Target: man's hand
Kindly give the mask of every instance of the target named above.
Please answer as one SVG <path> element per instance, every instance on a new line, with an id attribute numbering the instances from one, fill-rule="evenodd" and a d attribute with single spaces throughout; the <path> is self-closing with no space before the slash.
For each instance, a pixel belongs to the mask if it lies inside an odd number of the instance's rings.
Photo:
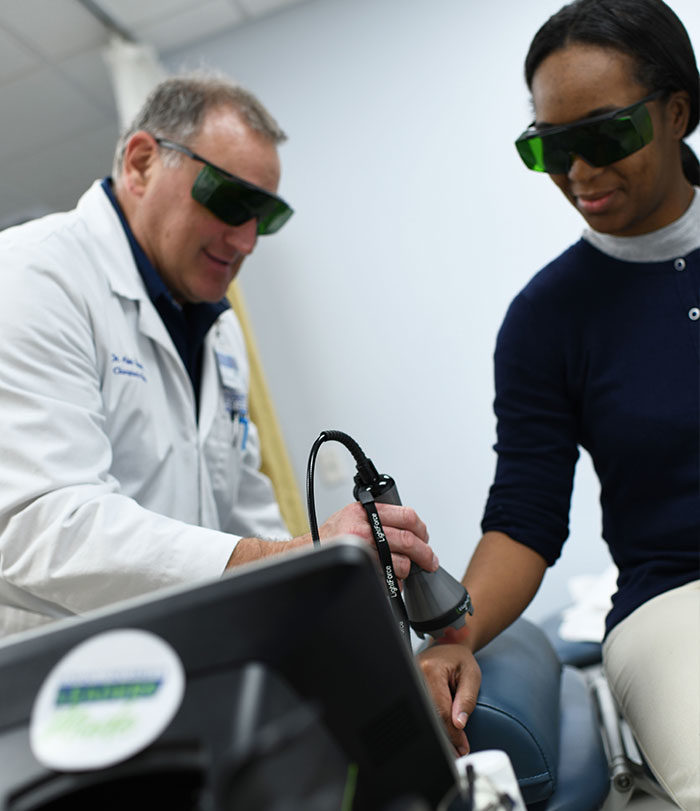
<path id="1" fill-rule="evenodd" d="M 459 756 L 469 753 L 469 744 L 464 729 L 469 716 L 474 711 L 481 682 L 481 671 L 471 651 L 462 644 L 436 644 L 419 654 L 418 661 L 438 712 L 442 719 L 449 737 Z"/>
<path id="2" fill-rule="evenodd" d="M 427 571 L 435 571 L 439 565 L 438 559 L 428 544 L 428 533 L 425 525 L 413 509 L 405 506 L 377 503 L 376 507 L 392 554 L 392 563 L 397 577 L 401 580 L 408 576 L 412 561 Z M 357 501 L 334 513 L 318 530 L 321 541 L 349 534 L 360 537 L 376 552 L 376 549 L 366 513 Z M 242 538 L 236 546 L 227 564 L 227 569 L 272 555 L 276 555 L 312 543 L 312 536 L 308 533 L 287 541 L 270 541 L 254 538 Z"/>
<path id="3" fill-rule="evenodd" d="M 428 533 L 425 525 L 412 508 L 404 506 L 380 503 L 376 503 L 376 508 L 392 554 L 392 562 L 396 576 L 400 579 L 405 579 L 408 575 L 412 561 L 422 568 L 434 572 L 439 566 L 438 558 L 428 545 Z M 321 541 L 347 534 L 358 536 L 368 543 L 372 550 L 376 549 L 365 510 L 360 503 L 356 502 L 348 505 L 331 516 L 318 530 Z"/>

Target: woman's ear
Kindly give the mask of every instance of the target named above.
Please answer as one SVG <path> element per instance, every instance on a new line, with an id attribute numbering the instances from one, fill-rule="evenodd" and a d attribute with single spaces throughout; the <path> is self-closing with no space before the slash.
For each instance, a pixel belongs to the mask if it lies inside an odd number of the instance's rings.
<path id="1" fill-rule="evenodd" d="M 670 95 L 666 105 L 667 120 L 674 136 L 680 141 L 685 137 L 690 113 L 690 99 L 689 94 L 685 91 L 676 91 Z"/>

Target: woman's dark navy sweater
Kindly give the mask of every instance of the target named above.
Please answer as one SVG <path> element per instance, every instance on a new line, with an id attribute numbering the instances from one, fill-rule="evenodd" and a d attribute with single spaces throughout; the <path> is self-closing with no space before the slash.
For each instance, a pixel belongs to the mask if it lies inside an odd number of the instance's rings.
<path id="1" fill-rule="evenodd" d="M 550 566 L 557 559 L 566 538 L 574 470 L 581 446 L 590 453 L 601 485 L 602 532 L 620 573 L 607 630 L 651 597 L 700 577 L 700 286 L 700 250 L 662 262 L 628 262 L 612 258 L 582 239 L 540 272 L 512 302 L 498 336 L 495 365 L 498 465 L 482 523 L 482 530 L 499 530 L 540 553 Z"/>

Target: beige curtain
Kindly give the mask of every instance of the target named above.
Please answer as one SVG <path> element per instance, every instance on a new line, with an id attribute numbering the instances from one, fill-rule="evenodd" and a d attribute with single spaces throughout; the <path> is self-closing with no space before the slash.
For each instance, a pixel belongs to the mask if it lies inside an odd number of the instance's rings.
<path id="1" fill-rule="evenodd" d="M 240 322 L 246 342 L 250 366 L 249 410 L 251 419 L 257 426 L 260 438 L 262 461 L 262 471 L 271 479 L 283 517 L 292 535 L 296 536 L 309 531 L 308 523 L 303 503 L 286 448 L 277 416 L 264 375 L 260 357 L 253 333 L 251 324 L 239 285 L 235 281 L 228 290 L 228 298 Z"/>

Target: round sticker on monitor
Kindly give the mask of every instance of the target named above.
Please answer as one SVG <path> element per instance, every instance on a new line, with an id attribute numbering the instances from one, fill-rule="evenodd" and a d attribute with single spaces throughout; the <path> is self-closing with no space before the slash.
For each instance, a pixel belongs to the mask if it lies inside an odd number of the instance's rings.
<path id="1" fill-rule="evenodd" d="M 180 706 L 184 692 L 184 670 L 177 655 L 170 645 L 150 632 L 133 629 L 121 629 L 101 633 L 80 643 L 61 659 L 47 676 L 34 702 L 30 725 L 30 744 L 34 755 L 40 763 L 54 770 L 72 771 L 104 768 L 126 759 L 149 745 L 166 729 Z"/>

